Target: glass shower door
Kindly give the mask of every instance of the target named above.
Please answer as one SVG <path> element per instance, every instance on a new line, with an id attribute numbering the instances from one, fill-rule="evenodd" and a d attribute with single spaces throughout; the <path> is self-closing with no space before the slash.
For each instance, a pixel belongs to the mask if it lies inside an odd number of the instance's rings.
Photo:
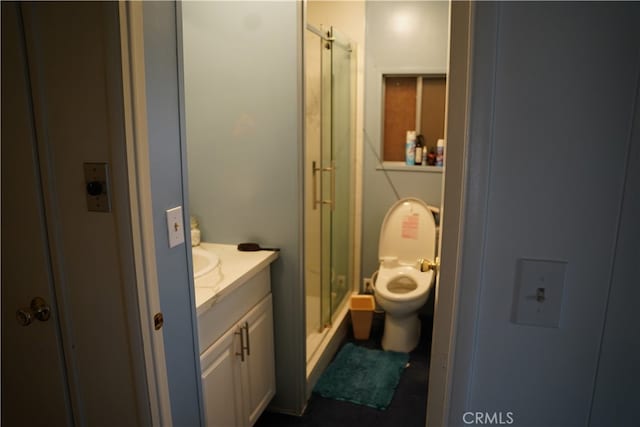
<path id="1" fill-rule="evenodd" d="M 305 268 L 307 347 L 307 358 L 311 357 L 321 346 L 325 336 L 349 292 L 353 259 L 353 208 L 352 184 L 353 134 L 353 77 L 352 54 L 348 41 L 334 29 L 319 29 L 308 26 L 305 35 L 305 166 Z"/>
<path id="2" fill-rule="evenodd" d="M 334 316 L 351 288 L 350 284 L 353 240 L 352 235 L 352 158 L 353 154 L 352 103 L 352 53 L 348 40 L 332 27 L 322 49 L 322 103 L 321 162 L 315 173 L 320 173 L 321 215 L 321 302 L 322 323 L 326 328 L 332 324 Z"/>
<path id="3" fill-rule="evenodd" d="M 352 59 L 352 50 L 348 39 L 332 27 L 331 32 L 332 43 L 331 50 L 331 135 L 330 148 L 332 175 L 330 185 L 332 192 L 332 202 L 330 234 L 330 277 L 329 290 L 331 317 L 336 313 L 352 287 L 351 283 L 351 271 L 353 247 L 352 225 L 353 199 L 352 189 L 353 139 Z"/>

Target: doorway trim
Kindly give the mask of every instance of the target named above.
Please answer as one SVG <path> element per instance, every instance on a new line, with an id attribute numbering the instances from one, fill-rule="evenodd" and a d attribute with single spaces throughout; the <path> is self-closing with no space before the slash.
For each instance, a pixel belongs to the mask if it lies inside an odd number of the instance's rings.
<path id="1" fill-rule="evenodd" d="M 449 424 L 449 413 L 455 344 L 456 322 L 458 315 L 460 277 L 467 169 L 466 158 L 468 146 L 467 129 L 468 125 L 469 87 L 472 15 L 473 5 L 469 2 L 457 2 L 451 1 L 449 11 L 449 56 L 445 119 L 445 126 L 447 145 L 447 159 L 443 173 L 443 186 L 441 218 L 441 234 L 438 251 L 442 260 L 437 278 L 434 311 L 434 317 L 428 386 L 426 425 L 435 427 Z"/>
<path id="2" fill-rule="evenodd" d="M 451 2 L 450 15 L 450 85 L 447 96 L 447 162 L 444 187 L 442 221 L 452 226 L 443 228 L 440 277 L 448 287 L 437 287 L 427 411 L 427 426 L 463 425 L 462 415 L 467 408 L 471 392 L 476 333 L 483 264 L 491 165 L 490 161 L 493 143 L 495 83 L 496 71 L 499 4 L 465 2 Z M 483 58 L 475 63 L 473 58 Z"/>
<path id="3" fill-rule="evenodd" d="M 172 426 L 172 419 L 167 372 L 162 331 L 154 328 L 153 315 L 161 312 L 156 263 L 153 223 L 147 219 L 153 218 L 150 182 L 150 172 L 148 140 L 146 103 L 143 24 L 143 4 L 138 2 L 119 2 L 120 39 L 122 70 L 123 117 L 125 125 L 125 138 L 131 225 L 139 315 L 144 354 L 146 377 L 152 424 Z"/>

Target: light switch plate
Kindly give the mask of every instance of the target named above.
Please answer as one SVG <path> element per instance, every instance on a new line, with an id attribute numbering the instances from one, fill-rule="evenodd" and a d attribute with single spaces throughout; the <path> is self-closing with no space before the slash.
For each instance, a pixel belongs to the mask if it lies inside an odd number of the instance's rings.
<path id="1" fill-rule="evenodd" d="M 563 261 L 526 259 L 521 258 L 517 260 L 516 287 L 513 306 L 513 322 L 520 324 L 545 327 L 559 327 L 562 305 L 565 272 L 567 263 Z"/>
<path id="2" fill-rule="evenodd" d="M 184 243 L 185 239 L 183 222 L 182 207 L 178 205 L 178 207 L 173 208 L 166 211 L 167 219 L 169 247 L 172 248 L 181 244 Z"/>

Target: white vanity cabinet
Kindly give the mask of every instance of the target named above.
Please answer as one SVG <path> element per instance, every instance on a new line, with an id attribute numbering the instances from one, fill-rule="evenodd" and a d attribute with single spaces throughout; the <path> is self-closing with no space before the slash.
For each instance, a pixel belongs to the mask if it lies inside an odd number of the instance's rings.
<path id="1" fill-rule="evenodd" d="M 216 269 L 195 279 L 195 290 L 198 325 L 198 335 L 205 420 L 207 427 L 252 427 L 275 394 L 275 369 L 273 315 L 270 274 L 270 266 L 278 257 L 278 253 L 269 251 L 239 252 L 236 246 L 201 242 L 200 248 L 219 256 L 219 264 Z"/>
<path id="2" fill-rule="evenodd" d="M 206 421 L 207 426 L 252 426 L 275 394 L 275 377 L 272 298 L 269 293 L 201 354 L 202 379 Z"/>

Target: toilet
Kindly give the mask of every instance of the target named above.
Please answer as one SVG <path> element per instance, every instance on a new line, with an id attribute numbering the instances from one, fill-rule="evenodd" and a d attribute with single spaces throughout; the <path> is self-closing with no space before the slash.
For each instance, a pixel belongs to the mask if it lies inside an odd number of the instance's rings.
<path id="1" fill-rule="evenodd" d="M 426 267 L 428 263 L 436 260 L 436 225 L 433 215 L 425 202 L 416 198 L 406 198 L 398 201 L 390 208 L 385 217 L 381 228 L 379 240 L 379 255 L 380 265 L 374 287 L 374 294 L 377 304 L 386 312 L 382 345 L 385 351 L 410 352 L 417 346 L 420 336 L 420 323 L 417 312 L 426 302 L 435 281 L 435 271 Z"/>

